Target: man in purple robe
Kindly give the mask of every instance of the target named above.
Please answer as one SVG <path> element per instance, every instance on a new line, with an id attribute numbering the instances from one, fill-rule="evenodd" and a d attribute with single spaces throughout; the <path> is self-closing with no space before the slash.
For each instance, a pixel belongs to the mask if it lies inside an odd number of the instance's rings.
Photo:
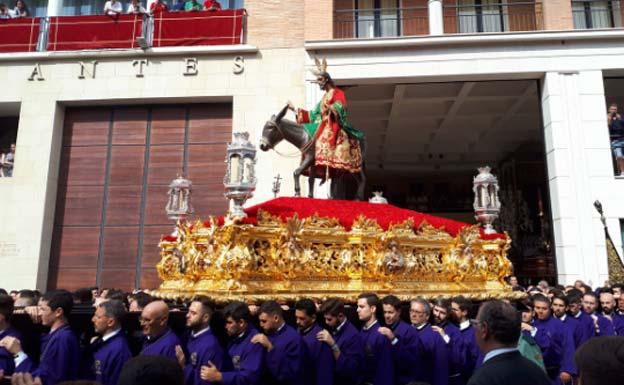
<path id="1" fill-rule="evenodd" d="M 451 308 L 450 301 L 439 298 L 433 302 L 433 322 L 432 329 L 438 333 L 444 340 L 448 349 L 450 361 L 449 364 L 449 385 L 462 385 L 461 374 L 461 369 L 463 366 L 466 358 L 464 353 L 465 349 L 462 345 L 463 341 L 459 328 L 449 321 L 449 316 L 451 312 Z"/>
<path id="2" fill-rule="evenodd" d="M 586 313 L 582 310 L 582 293 L 576 289 L 572 289 L 576 292 L 571 291 L 567 296 L 568 304 L 569 308 L 568 313 L 570 316 L 578 321 L 577 332 L 574 337 L 574 341 L 577 348 L 590 339 L 595 336 L 595 328 L 593 319 Z"/>
<path id="3" fill-rule="evenodd" d="M 383 335 L 391 342 L 394 364 L 395 377 L 397 385 L 405 385 L 422 378 L 421 355 L 423 348 L 417 333 L 415 329 L 405 322 L 401 320 L 401 301 L 395 295 L 388 295 L 382 299 L 383 314 L 386 327 L 380 327 L 379 332 Z"/>
<path id="4" fill-rule="evenodd" d="M 331 299 L 323 303 L 320 310 L 324 317 L 325 323 L 329 330 L 322 330 L 317 335 L 317 339 L 330 347 L 336 363 L 334 374 L 334 385 L 359 385 L 362 380 L 362 374 L 364 362 L 364 347 L 360 336 L 357 330 L 348 320 L 346 316 L 344 303 L 340 300 L 336 299 Z"/>
<path id="5" fill-rule="evenodd" d="M 567 384 L 572 380 L 572 376 L 577 374 L 574 364 L 574 355 L 575 351 L 574 347 L 573 336 L 560 320 L 552 316 L 551 309 L 551 302 L 546 296 L 539 294 L 533 296 L 533 305 L 536 317 L 534 319 L 532 325 L 526 323 L 522 323 L 521 327 L 524 333 L 532 336 L 535 340 L 542 351 L 545 367 L 552 384 Z"/>
<path id="6" fill-rule="evenodd" d="M 472 375 L 476 367 L 477 360 L 482 356 L 477 343 L 475 333 L 475 329 L 472 325 L 469 318 L 469 313 L 472 306 L 472 302 L 462 296 L 458 296 L 451 299 L 451 315 L 454 322 L 458 327 L 460 331 L 461 342 L 463 353 L 463 363 L 460 369 L 461 384 L 466 384 Z"/>
<path id="7" fill-rule="evenodd" d="M 251 315 L 247 304 L 239 301 L 233 301 L 227 306 L 223 310 L 226 332 L 231 339 L 227 350 L 229 354 L 229 361 L 223 366 L 228 369 L 220 370 L 211 362 L 201 367 L 200 375 L 202 380 L 212 382 L 217 382 L 227 385 L 260 385 L 263 369 L 263 365 L 265 353 L 265 349 L 262 345 L 251 342 L 254 336 L 258 334 L 257 330 L 251 326 L 250 321 Z"/>
<path id="8" fill-rule="evenodd" d="M 615 331 L 613 325 L 610 321 L 598 312 L 598 307 L 599 303 L 598 296 L 592 292 L 588 292 L 583 295 L 582 301 L 583 309 L 592 319 L 594 323 L 595 331 L 595 336 L 599 337 L 602 336 L 615 336 Z"/>
<path id="9" fill-rule="evenodd" d="M 424 377 L 418 380 L 430 383 L 432 385 L 447 385 L 449 378 L 449 361 L 450 361 L 448 349 L 444 340 L 439 334 L 433 330 L 429 322 L 431 311 L 430 303 L 420 297 L 410 302 L 410 321 L 417 332 L 423 345 L 422 364 Z"/>
<path id="10" fill-rule="evenodd" d="M 259 307 L 259 323 L 265 334 L 256 334 L 250 342 L 261 345 L 266 349 L 265 360 L 265 364 L 266 368 L 262 382 L 264 384 L 287 385 L 304 385 L 303 374 L 303 361 L 305 357 L 305 345 L 302 338 L 296 330 L 285 323 L 282 309 L 278 303 L 274 301 L 266 301 Z"/>
<path id="11" fill-rule="evenodd" d="M 141 313 L 140 322 L 145 339 L 140 355 L 159 355 L 173 360 L 179 362 L 178 356 L 182 345 L 175 333 L 168 327 L 169 307 L 164 301 L 155 301 L 148 304 Z"/>
<path id="12" fill-rule="evenodd" d="M 569 306 L 568 298 L 562 294 L 555 294 L 552 299 L 552 303 L 551 307 L 553 316 L 560 320 L 568 333 L 572 335 L 575 350 L 578 348 L 577 341 L 581 339 L 581 329 L 579 320 L 568 314 Z"/>
<path id="13" fill-rule="evenodd" d="M 5 337 L 12 337 L 21 341 L 21 336 L 19 332 L 12 327 L 10 322 L 14 309 L 14 300 L 10 295 L 4 294 L 0 294 L 0 341 Z M 13 355 L 6 349 L 4 347 L 0 347 L 0 370 L 4 375 L 9 376 L 13 374 L 15 367 Z M 1 379 L 2 374 L 0 374 Z"/>
<path id="14" fill-rule="evenodd" d="M 370 293 L 363 293 L 358 296 L 357 305 L 357 312 L 359 319 L 363 324 L 360 334 L 364 345 L 365 358 L 364 363 L 364 384 L 377 385 L 392 385 L 395 383 L 394 372 L 394 363 L 392 357 L 392 347 L 391 342 L 379 332 L 380 324 L 377 318 L 377 311 L 382 309 L 380 300 L 376 294 Z"/>
<path id="15" fill-rule="evenodd" d="M 615 335 L 624 336 L 624 318 L 615 312 L 616 302 L 613 292 L 609 289 L 610 290 L 603 290 L 600 294 L 600 300 L 601 310 L 598 314 L 602 316 L 606 319 L 610 321 L 613 327 Z"/>
<path id="16" fill-rule="evenodd" d="M 71 312 L 73 305 L 73 298 L 70 292 L 63 290 L 54 290 L 46 293 L 40 300 L 38 306 L 38 316 L 43 325 L 50 327 L 50 332 L 42 337 L 40 361 L 38 366 L 23 352 L 20 341 L 13 337 L 4 337 L 0 345 L 15 356 L 15 373 L 29 372 L 35 378 L 39 377 L 43 385 L 54 385 L 60 382 L 77 380 L 80 357 L 78 341 L 69 326 L 67 317 Z"/>
<path id="17" fill-rule="evenodd" d="M 100 335 L 91 343 L 88 349 L 88 356 L 90 360 L 87 370 L 89 371 L 87 378 L 98 382 L 104 385 L 117 385 L 120 373 L 124 365 L 132 356 L 125 335 L 121 328 L 121 324 L 126 312 L 123 302 L 115 300 L 110 300 L 101 303 L 96 309 L 95 313 L 92 319 L 95 332 Z"/>
<path id="18" fill-rule="evenodd" d="M 307 385 L 333 385 L 333 375 L 335 368 L 335 362 L 330 347 L 317 339 L 317 334 L 322 330 L 316 321 L 316 314 L 317 312 L 315 303 L 309 299 L 302 299 L 295 303 L 295 314 L 296 322 L 306 347 L 306 358 L 304 362 L 304 383 Z"/>
<path id="19" fill-rule="evenodd" d="M 177 350 L 178 358 L 184 370 L 185 385 L 207 385 L 208 383 L 201 379 L 201 367 L 210 363 L 214 365 L 218 370 L 222 370 L 225 354 L 219 342 L 210 327 L 213 311 L 212 304 L 208 297 L 203 296 L 199 296 L 194 298 L 189 307 L 186 317 L 186 324 L 190 331 L 186 345 L 188 356 L 186 361 L 181 348 Z"/>

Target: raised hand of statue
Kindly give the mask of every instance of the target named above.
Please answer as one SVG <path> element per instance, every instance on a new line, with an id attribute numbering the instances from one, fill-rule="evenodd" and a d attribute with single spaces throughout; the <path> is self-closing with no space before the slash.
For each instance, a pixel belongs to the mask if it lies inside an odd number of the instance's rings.
<path id="1" fill-rule="evenodd" d="M 293 103 L 290 100 L 286 102 L 288 107 L 291 111 L 295 111 L 296 109 L 296 108 Z"/>

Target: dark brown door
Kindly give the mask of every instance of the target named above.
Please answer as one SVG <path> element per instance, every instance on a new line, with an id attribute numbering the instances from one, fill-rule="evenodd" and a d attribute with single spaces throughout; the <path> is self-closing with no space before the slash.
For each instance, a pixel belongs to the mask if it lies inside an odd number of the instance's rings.
<path id="1" fill-rule="evenodd" d="M 193 183 L 192 203 L 198 216 L 222 215 L 228 207 L 223 194 L 224 163 L 226 146 L 231 137 L 231 104 L 198 104 L 189 106 L 175 105 L 160 105 L 140 107 L 72 108 L 66 109 L 56 209 L 49 272 L 49 288 L 62 288 L 73 289 L 95 285 L 129 290 L 133 288 L 156 288 L 159 284 L 155 266 L 159 259 L 158 243 L 161 235 L 173 231 L 173 223 L 167 219 L 164 209 L 167 199 L 168 183 L 179 174 L 186 174 Z"/>

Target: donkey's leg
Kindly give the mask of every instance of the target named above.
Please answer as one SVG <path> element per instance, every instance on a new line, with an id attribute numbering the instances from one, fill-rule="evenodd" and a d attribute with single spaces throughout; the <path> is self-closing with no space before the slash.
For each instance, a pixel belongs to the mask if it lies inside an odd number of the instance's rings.
<path id="1" fill-rule="evenodd" d="M 302 172 L 312 165 L 314 162 L 314 157 L 312 156 L 306 156 L 303 160 L 300 165 L 293 173 L 294 180 L 295 184 L 295 196 L 297 197 L 301 196 L 300 189 L 300 183 L 299 179 Z"/>
<path id="2" fill-rule="evenodd" d="M 316 176 L 316 167 L 313 163 L 310 167 L 308 179 L 308 185 L 309 189 L 308 196 L 310 198 L 314 198 L 314 188 Z"/>
<path id="3" fill-rule="evenodd" d="M 360 201 L 364 201 L 365 199 L 364 192 L 365 194 L 366 176 L 363 167 L 360 172 L 355 176 L 355 178 L 357 185 L 357 192 L 356 199 Z"/>

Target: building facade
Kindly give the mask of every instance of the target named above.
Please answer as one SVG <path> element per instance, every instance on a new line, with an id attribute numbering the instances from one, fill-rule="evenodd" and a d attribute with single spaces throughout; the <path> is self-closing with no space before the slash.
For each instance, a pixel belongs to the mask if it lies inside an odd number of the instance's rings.
<path id="1" fill-rule="evenodd" d="M 42 25 L 34 50 L 0 54 L 0 79 L 4 79 L 0 102 L 0 118 L 15 134 L 17 150 L 12 178 L 0 178 L 0 285 L 6 288 L 112 286 L 128 289 L 157 287 L 158 239 L 173 228 L 164 211 L 168 181 L 184 172 L 194 183 L 193 198 L 197 216 L 221 215 L 228 204 L 222 196 L 225 148 L 232 132 L 248 131 L 257 144 L 265 121 L 288 101 L 310 108 L 322 97 L 310 71 L 316 57 L 326 57 L 333 80 L 347 91 L 350 118 L 368 137 L 369 191 L 382 188 L 392 203 L 461 219 L 470 219 L 470 204 L 456 203 L 456 195 L 471 201 L 470 187 L 476 166 L 490 164 L 510 184 L 509 212 L 502 226 L 520 234 L 538 234 L 523 246 L 548 249 L 537 253 L 553 260 L 530 259 L 536 269 L 525 275 L 534 279 L 549 275 L 541 263 L 551 263 L 559 284 L 581 279 L 600 286 L 608 276 L 604 231 L 592 202 L 602 201 L 611 235 L 620 251 L 624 182 L 614 168 L 606 116 L 607 103 L 624 101 L 620 78 L 624 76 L 622 12 L 619 1 L 575 1 L 319 0 L 229 2 L 225 7 L 246 9 L 240 37 L 227 44 L 206 45 L 183 39 L 170 46 L 155 46 L 155 31 L 141 27 L 141 39 L 131 39 L 131 47 L 108 49 L 48 49 L 61 39 L 49 28 L 99 10 L 100 3 L 68 4 L 61 0 L 50 0 L 32 8 L 51 25 Z M 276 152 L 258 153 L 257 171 L 259 182 L 251 204 L 272 198 L 274 177 L 282 176 L 281 196 L 293 194 L 292 171 L 299 162 L 294 147 L 280 143 Z M 444 206 L 458 206 L 454 212 L 444 212 Z M 433 203 L 432 195 L 446 197 Z"/>

